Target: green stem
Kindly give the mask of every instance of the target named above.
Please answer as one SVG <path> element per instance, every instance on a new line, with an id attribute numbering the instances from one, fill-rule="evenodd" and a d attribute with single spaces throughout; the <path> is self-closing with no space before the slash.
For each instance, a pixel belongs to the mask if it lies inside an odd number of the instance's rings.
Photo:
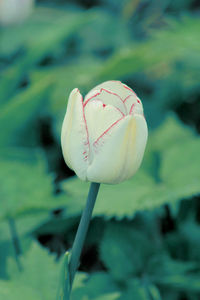
<path id="1" fill-rule="evenodd" d="M 19 257 L 21 254 L 21 247 L 19 238 L 17 232 L 15 221 L 12 217 L 9 217 L 8 220 L 9 227 L 12 241 L 15 255 L 16 262 L 18 267 L 19 271 L 22 271 L 22 266 Z"/>
<path id="2" fill-rule="evenodd" d="M 85 239 L 88 229 L 93 210 L 97 196 L 99 190 L 100 184 L 98 183 L 91 183 L 91 184 L 87 200 L 86 205 L 83 211 L 82 215 L 76 235 L 72 249 L 71 253 L 71 257 L 69 262 L 69 266 L 70 286 L 70 291 L 72 288 L 73 282 L 77 268 L 78 268 L 80 257 Z"/>

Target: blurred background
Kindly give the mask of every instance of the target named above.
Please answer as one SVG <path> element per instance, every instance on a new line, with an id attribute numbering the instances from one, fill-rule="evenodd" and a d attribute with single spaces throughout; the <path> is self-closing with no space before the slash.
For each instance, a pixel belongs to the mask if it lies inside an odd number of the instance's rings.
<path id="1" fill-rule="evenodd" d="M 64 164 L 60 144 L 60 133 L 70 91 L 77 86 L 83 95 L 96 85 L 107 80 L 120 80 L 130 86 L 142 101 L 150 133 L 142 167 L 132 179 L 116 186 L 102 185 L 85 245 L 79 270 L 73 290 L 72 300 L 200 300 L 200 137 L 200 3 L 196 0 L 56 0 L 0 0 L 0 209 L 0 299 L 13 300 L 51 300 L 56 299 L 63 253 L 71 248 L 89 186 L 75 177 L 73 172 Z"/>

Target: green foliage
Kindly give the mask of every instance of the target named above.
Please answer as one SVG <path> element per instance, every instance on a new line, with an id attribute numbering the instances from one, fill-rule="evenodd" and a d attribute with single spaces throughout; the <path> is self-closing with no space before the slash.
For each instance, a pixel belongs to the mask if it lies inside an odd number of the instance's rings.
<path id="1" fill-rule="evenodd" d="M 4 220 L 10 217 L 17 217 L 24 214 L 30 214 L 45 211 L 47 212 L 51 209 L 58 207 L 67 203 L 67 197 L 54 197 L 52 183 L 53 179 L 52 175 L 45 175 L 45 171 L 44 162 L 40 159 L 36 159 L 31 163 L 29 163 L 18 160 L 1 160 L 0 163 L 1 168 L 0 179 L 0 185 L 1 207 L 0 220 Z M 34 151 L 32 154 L 34 155 Z"/>
<path id="2" fill-rule="evenodd" d="M 42 250 L 37 244 L 33 244 L 30 249 L 28 253 L 22 258 L 23 271 L 21 272 L 17 270 L 15 262 L 13 260 L 9 260 L 8 267 L 8 272 L 9 276 L 12 281 L 8 284 L 8 288 L 5 288 L 5 281 L 0 281 L 1 290 L 0 294 L 3 300 L 3 296 L 7 299 L 26 299 L 29 293 L 31 298 L 37 297 L 37 299 L 55 299 L 55 291 L 57 287 L 59 267 L 55 261 L 55 258 L 47 255 L 46 251 Z M 15 296 L 15 289 L 17 293 L 17 296 Z"/>
<path id="3" fill-rule="evenodd" d="M 68 269 L 69 263 L 69 252 L 66 252 L 64 256 L 63 263 L 63 268 L 60 279 L 60 287 L 58 288 L 57 299 L 59 300 L 59 299 L 63 300 L 62 299 L 66 300 L 70 299 L 70 288 L 69 271 L 69 267 Z"/>
<path id="4" fill-rule="evenodd" d="M 118 299 L 120 294 L 117 290 L 117 286 L 110 276 L 104 272 L 99 272 L 101 273 L 96 273 L 90 276 L 90 278 L 83 283 L 85 284 L 81 286 L 74 289 L 72 293 L 72 299 L 75 300 L 82 299 L 82 300 L 86 299 L 89 300 L 96 299 L 94 300 L 101 299 L 105 299 L 103 298 L 110 300 Z"/>
<path id="5" fill-rule="evenodd" d="M 40 84 L 34 85 L 30 89 L 24 90 L 11 99 L 13 101 L 9 101 L 1 107 L 0 118 L 0 124 L 1 128 L 6 128 L 6 130 L 1 133 L 0 142 L 1 146 L 14 146 L 18 145 L 23 146 L 37 146 L 39 138 L 39 134 L 37 134 L 39 128 L 38 127 L 39 116 L 41 116 L 41 112 L 44 111 L 44 105 L 48 106 L 47 105 L 48 89 L 52 81 L 41 80 Z"/>
<path id="6" fill-rule="evenodd" d="M 112 275 L 116 280 L 123 280 L 127 281 L 131 277 L 143 272 L 148 259 L 155 251 L 150 243 L 150 239 L 143 234 L 141 237 L 140 231 L 130 227 L 130 226 L 114 223 L 110 223 L 107 227 L 105 231 L 103 239 L 101 245 L 101 249 L 100 253 L 102 260 Z"/>
<path id="7" fill-rule="evenodd" d="M 146 42 L 122 49 L 112 57 L 102 69 L 99 75 L 100 82 L 106 78 L 119 78 L 130 73 L 137 72 L 146 72 L 151 74 L 151 76 L 160 77 L 167 77 L 172 71 L 173 65 L 179 58 L 188 68 L 188 64 L 193 64 L 194 60 L 189 58 L 192 55 L 196 56 L 200 46 L 197 36 L 198 36 L 199 20 L 198 18 L 192 18 L 185 17 L 179 22 L 169 22 L 169 28 L 153 33 L 152 32 L 153 38 Z M 176 45 L 172 52 L 171 49 L 172 45 Z M 193 84 L 196 82 L 197 78 L 193 78 Z"/>

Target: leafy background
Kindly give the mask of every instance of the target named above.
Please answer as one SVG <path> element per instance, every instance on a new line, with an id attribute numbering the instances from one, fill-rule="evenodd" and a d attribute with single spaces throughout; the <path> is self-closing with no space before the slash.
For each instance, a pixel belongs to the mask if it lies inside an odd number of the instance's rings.
<path id="1" fill-rule="evenodd" d="M 175 1 L 125 0 L 72 0 L 42 0 L 36 2 L 33 14 L 22 24 L 0 28 L 0 128 L 0 299 L 15 300 L 52 300 L 56 298 L 64 252 L 71 247 L 89 187 L 88 183 L 81 182 L 64 163 L 60 147 L 60 131 L 67 104 L 67 97 L 72 88 L 78 87 L 84 95 L 92 87 L 105 80 L 118 79 L 131 86 L 142 99 L 150 133 L 142 167 L 132 179 L 116 186 L 102 185 L 96 205 L 73 290 L 72 300 L 161 300 L 196 300 L 200 298 L 200 154 L 200 82 L 199 2 L 194 0 Z M 17 231 L 20 242 L 17 246 L 13 227 Z"/>

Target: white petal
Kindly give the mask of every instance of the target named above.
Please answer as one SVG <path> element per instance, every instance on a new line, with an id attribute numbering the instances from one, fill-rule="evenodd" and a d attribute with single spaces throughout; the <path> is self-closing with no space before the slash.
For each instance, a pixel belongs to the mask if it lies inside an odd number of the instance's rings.
<path id="1" fill-rule="evenodd" d="M 82 180 L 86 180 L 86 171 L 88 163 L 89 149 L 89 142 L 86 122 L 83 107 L 83 100 L 81 95 L 78 89 L 74 89 L 71 93 L 68 102 L 67 111 L 63 123 L 61 135 L 61 142 L 63 154 L 65 160 L 68 166 L 75 171 L 75 172 Z"/>
<path id="2" fill-rule="evenodd" d="M 94 101 L 88 102 L 84 109 L 85 113 L 85 117 L 86 119 L 89 136 L 89 141 L 91 146 L 99 136 L 100 137 L 103 133 L 105 131 L 115 122 L 123 117 L 122 113 L 117 109 L 114 107 L 110 105 L 106 105 L 106 106 L 100 101 L 95 100 L 97 101 Z M 90 157 L 90 163 L 92 159 L 92 153 Z M 92 151 L 92 147 L 90 150 Z"/>
<path id="3" fill-rule="evenodd" d="M 117 94 L 116 93 L 109 90 L 107 90 L 103 88 L 99 89 L 101 90 L 95 90 L 91 93 L 89 98 L 86 98 L 88 99 L 84 101 L 84 105 L 86 106 L 92 101 L 98 100 L 107 105 L 109 104 L 120 110 L 122 113 L 123 114 L 127 114 L 127 110 L 125 105 L 121 97 Z"/>
<path id="4" fill-rule="evenodd" d="M 147 127 L 146 122 L 143 116 L 138 115 L 132 116 L 130 115 L 112 125 L 93 145 L 95 153 L 94 158 L 91 165 L 89 165 L 87 172 L 87 177 L 89 181 L 112 184 L 121 182 L 131 177 L 136 172 L 140 165 L 142 160 L 146 144 L 147 138 Z"/>
<path id="5" fill-rule="evenodd" d="M 111 81 L 107 81 L 99 85 L 98 85 L 94 88 L 86 95 L 85 100 L 86 102 L 87 100 L 87 99 L 91 97 L 92 93 L 96 90 L 106 89 L 107 90 L 115 93 L 123 100 L 129 95 L 135 95 L 134 91 L 126 85 L 119 81 L 109 80 Z"/>
<path id="6" fill-rule="evenodd" d="M 140 166 L 142 161 L 147 141 L 148 133 L 148 131 L 146 121 L 143 115 L 135 114 L 133 118 L 132 119 L 132 127 L 129 133 L 129 144 L 127 145 L 126 158 L 126 165 L 124 168 L 125 179 L 127 179 L 131 177 L 136 173 Z M 135 134 L 134 136 L 134 132 L 135 130 Z"/>
<path id="7" fill-rule="evenodd" d="M 142 107 L 141 101 L 139 104 L 138 101 L 139 99 L 134 95 L 129 95 L 124 99 L 124 103 L 129 114 L 133 109 L 133 107 L 135 107 L 140 104 Z"/>

